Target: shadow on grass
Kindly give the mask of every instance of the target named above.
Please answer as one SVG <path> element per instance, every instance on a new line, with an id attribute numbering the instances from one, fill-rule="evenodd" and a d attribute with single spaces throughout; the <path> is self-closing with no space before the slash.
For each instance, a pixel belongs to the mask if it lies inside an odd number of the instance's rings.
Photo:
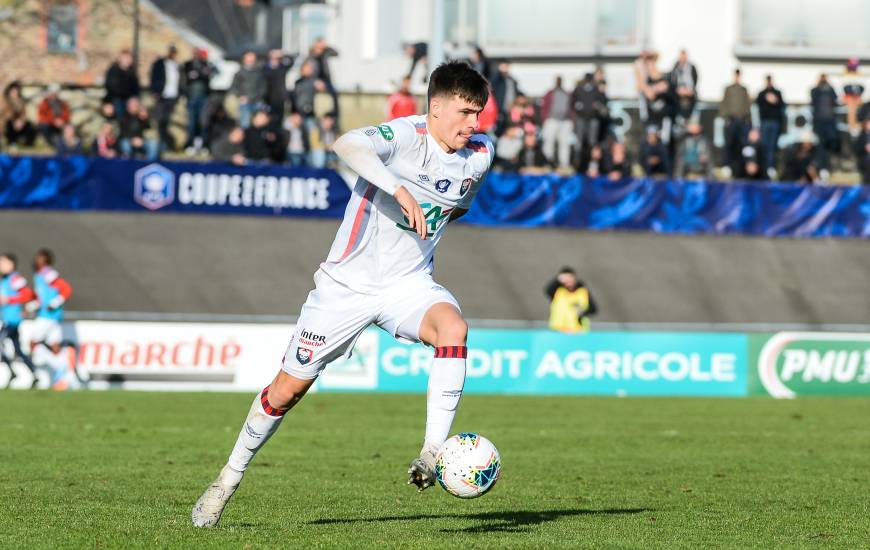
<path id="1" fill-rule="evenodd" d="M 651 510 L 647 508 L 612 508 L 610 509 L 576 509 L 533 511 L 497 511 L 468 514 L 423 514 L 403 516 L 385 516 L 366 518 L 325 518 L 307 522 L 311 525 L 317 525 L 406 521 L 410 521 L 430 519 L 448 519 L 473 520 L 480 523 L 466 528 L 448 529 L 442 529 L 441 532 L 466 533 L 474 533 L 500 531 L 507 532 L 517 532 L 526 531 L 531 527 L 554 521 L 561 518 L 591 515 L 621 515 L 643 513 Z"/>

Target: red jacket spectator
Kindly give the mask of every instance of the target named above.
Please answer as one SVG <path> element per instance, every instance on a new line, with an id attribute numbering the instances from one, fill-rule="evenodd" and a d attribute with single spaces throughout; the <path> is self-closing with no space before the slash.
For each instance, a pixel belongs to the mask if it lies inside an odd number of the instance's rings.
<path id="1" fill-rule="evenodd" d="M 38 124 L 54 126 L 60 127 L 70 122 L 70 110 L 69 105 L 55 94 L 50 94 L 41 101 L 38 107 Z M 62 120 L 62 124 L 55 124 L 58 119 Z"/>
<path id="2" fill-rule="evenodd" d="M 404 78 L 400 89 L 389 96 L 387 102 L 386 111 L 387 121 L 406 116 L 417 114 L 417 105 L 416 100 L 409 90 L 410 78 Z"/>
<path id="3" fill-rule="evenodd" d="M 498 117 L 498 107 L 496 102 L 492 93 L 490 92 L 486 103 L 482 111 L 479 116 L 478 129 L 481 132 L 485 133 L 491 130 L 496 125 Z"/>

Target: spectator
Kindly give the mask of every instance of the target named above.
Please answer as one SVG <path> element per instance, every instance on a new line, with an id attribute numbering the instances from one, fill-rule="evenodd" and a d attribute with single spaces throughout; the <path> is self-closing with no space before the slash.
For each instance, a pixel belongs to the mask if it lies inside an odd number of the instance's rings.
<path id="1" fill-rule="evenodd" d="M 175 151 L 175 142 L 169 131 L 170 120 L 179 97 L 181 82 L 180 70 L 176 59 L 178 51 L 175 45 L 170 45 L 166 56 L 155 60 L 150 69 L 150 90 L 154 97 L 154 111 L 157 127 L 160 152 L 167 149 Z"/>
<path id="2" fill-rule="evenodd" d="M 469 57 L 468 64 L 488 80 L 492 77 L 491 73 L 490 64 L 488 59 L 481 48 L 478 46 L 474 46 Z"/>
<path id="3" fill-rule="evenodd" d="M 203 128 L 205 140 L 205 146 L 209 148 L 213 142 L 224 137 L 236 126 L 236 122 L 228 113 L 224 104 L 223 98 L 217 95 L 213 95 L 208 99 L 203 115 Z"/>
<path id="4" fill-rule="evenodd" d="M 574 128 L 576 137 L 577 157 L 581 159 L 584 146 L 592 146 L 598 143 L 600 134 L 600 124 L 602 117 L 607 117 L 607 98 L 602 92 L 592 73 L 587 73 L 577 85 L 572 94 L 572 101 L 575 114 L 575 123 Z"/>
<path id="5" fill-rule="evenodd" d="M 154 140 L 146 139 L 145 133 L 150 127 L 148 113 L 137 97 L 132 97 L 127 100 L 126 110 L 120 118 L 120 138 L 118 142 L 119 148 L 123 156 L 127 158 L 144 158 L 150 160 L 158 157 L 158 145 Z"/>
<path id="6" fill-rule="evenodd" d="M 646 177 L 663 176 L 670 177 L 671 173 L 670 160 L 666 146 L 663 144 L 655 127 L 651 126 L 646 130 L 646 137 L 640 148 L 639 161 Z"/>
<path id="7" fill-rule="evenodd" d="M 563 267 L 558 274 L 545 288 L 545 293 L 551 300 L 550 306 L 549 327 L 553 330 L 570 333 L 579 332 L 588 332 L 590 328 L 590 322 L 589 317 L 597 313 L 597 306 L 589 290 L 583 282 L 578 279 L 574 270 L 569 267 Z"/>
<path id="8" fill-rule="evenodd" d="M 338 162 L 338 158 L 333 147 L 335 142 L 338 137 L 335 124 L 335 118 L 332 113 L 328 113 L 320 119 L 318 126 L 313 129 L 309 136 L 309 143 L 310 147 L 309 162 L 311 166 L 318 168 L 335 168 Z"/>
<path id="9" fill-rule="evenodd" d="M 265 79 L 262 69 L 258 66 L 256 53 L 252 51 L 247 51 L 243 54 L 241 67 L 234 77 L 230 90 L 237 97 L 239 114 L 239 125 L 246 130 L 250 125 L 253 114 L 261 109 L 265 90 Z"/>
<path id="10" fill-rule="evenodd" d="M 118 154 L 117 147 L 117 137 L 112 123 L 108 121 L 104 121 L 101 125 L 91 147 L 91 154 L 103 158 L 111 159 L 116 158 Z"/>
<path id="11" fill-rule="evenodd" d="M 287 74 L 293 64 L 293 58 L 285 54 L 280 50 L 274 49 L 269 52 L 267 61 L 263 69 L 263 74 L 265 90 L 264 94 L 265 102 L 269 109 L 270 121 L 274 127 L 279 127 L 284 118 L 286 103 L 289 97 L 287 86 Z"/>
<path id="12" fill-rule="evenodd" d="M 292 166 L 305 166 L 307 163 L 307 158 L 310 150 L 310 146 L 308 132 L 303 119 L 300 113 L 292 113 L 285 122 L 284 129 L 287 134 L 286 161 Z"/>
<path id="13" fill-rule="evenodd" d="M 508 118 L 508 123 L 512 125 L 519 125 L 524 133 L 537 133 L 538 127 L 535 115 L 535 108 L 529 101 L 527 97 L 523 95 L 518 95 L 509 111 Z"/>
<path id="14" fill-rule="evenodd" d="M 776 175 L 776 158 L 779 137 L 785 127 L 786 113 L 785 104 L 780 90 L 775 87 L 771 75 L 766 75 L 766 87 L 760 92 L 756 100 L 759 112 L 763 158 L 762 168 L 770 179 L 774 179 Z"/>
<path id="15" fill-rule="evenodd" d="M 115 104 L 111 102 L 104 101 L 100 106 L 99 111 L 102 121 L 108 121 L 115 122 L 118 117 L 118 111 L 116 111 Z M 126 103 L 123 108 L 126 109 Z"/>
<path id="16" fill-rule="evenodd" d="M 516 98 L 521 95 L 516 79 L 510 73 L 510 66 L 507 61 L 503 61 L 498 64 L 498 70 L 492 79 L 492 93 L 499 109 L 498 126 L 496 133 L 500 136 L 507 126 L 508 113 Z"/>
<path id="17" fill-rule="evenodd" d="M 608 152 L 604 157 L 605 161 L 605 167 L 603 171 L 607 176 L 610 181 L 618 181 L 631 176 L 631 161 L 627 153 L 624 143 L 617 140 L 612 140 Z"/>
<path id="18" fill-rule="evenodd" d="M 212 143 L 212 154 L 215 161 L 233 164 L 239 166 L 246 164 L 247 160 L 245 157 L 245 130 L 238 126 L 236 126 L 219 137 Z"/>
<path id="19" fill-rule="evenodd" d="M 387 100 L 386 111 L 386 120 L 389 121 L 398 118 L 412 115 L 417 113 L 417 103 L 410 91 L 410 78 L 403 77 L 400 89 L 389 96 Z"/>
<path id="20" fill-rule="evenodd" d="M 687 126 L 687 134 L 681 139 L 676 151 L 675 170 L 675 176 L 680 179 L 685 179 L 694 176 L 699 176 L 705 179 L 712 179 L 712 152 L 709 142 L 702 132 L 702 126 L 696 122 L 690 122 Z"/>
<path id="21" fill-rule="evenodd" d="M 6 86 L 3 93 L 3 104 L 0 110 L 0 127 L 4 132 L 8 146 L 14 147 L 19 145 L 29 147 L 33 146 L 37 134 L 35 126 L 26 118 L 26 103 L 22 94 L 22 87 L 20 81 L 15 80 Z"/>
<path id="22" fill-rule="evenodd" d="M 307 128 L 313 127 L 316 122 L 315 109 L 315 99 L 317 92 L 326 90 L 324 84 L 314 77 L 314 69 L 311 61 L 304 61 L 300 68 L 300 76 L 297 80 L 294 87 L 294 111 L 301 115 Z"/>
<path id="23" fill-rule="evenodd" d="M 523 131 L 521 127 L 516 125 L 509 125 L 496 143 L 496 150 L 494 162 L 495 167 L 505 171 L 517 171 L 519 167 L 519 157 L 520 153 L 523 148 Z"/>
<path id="24" fill-rule="evenodd" d="M 818 157 L 816 164 L 821 180 L 828 182 L 830 174 L 830 153 L 839 151 L 839 137 L 836 125 L 837 94 L 828 81 L 825 74 L 821 74 L 816 87 L 811 90 L 811 103 L 813 119 L 813 130 L 818 140 L 818 145 L 816 151 Z"/>
<path id="25" fill-rule="evenodd" d="M 740 83 L 741 73 L 737 68 L 734 72 L 734 82 L 724 90 L 724 96 L 719 108 L 719 116 L 725 120 L 725 142 L 723 152 L 723 159 L 726 175 L 730 176 L 733 173 L 737 172 L 740 155 L 739 149 L 743 141 L 750 118 L 751 104 L 747 89 Z"/>
<path id="26" fill-rule="evenodd" d="M 865 90 L 859 70 L 859 59 L 856 57 L 851 57 L 847 61 L 844 77 L 846 81 L 843 88 L 843 101 L 847 109 L 847 125 L 852 136 L 855 136 L 861 132 L 861 118 L 859 118 L 858 110 L 861 106 L 861 99 Z"/>
<path id="27" fill-rule="evenodd" d="M 543 122 L 542 130 L 543 152 L 550 163 L 557 164 L 560 169 L 567 169 L 570 165 L 570 158 L 571 148 L 574 131 L 573 124 L 574 112 L 571 106 L 571 95 L 562 88 L 562 78 L 557 76 L 554 88 L 547 92 L 542 100 L 541 115 Z M 558 142 L 558 158 L 556 154 L 556 146 Z"/>
<path id="28" fill-rule="evenodd" d="M 336 120 L 340 120 L 340 108 L 337 93 L 333 85 L 331 78 L 331 73 L 329 67 L 329 58 L 338 55 L 338 52 L 328 45 L 324 39 L 321 37 L 315 40 L 310 49 L 308 59 L 312 64 L 314 77 L 323 83 L 324 91 L 331 96 L 333 104 L 331 111 L 335 114 Z"/>
<path id="29" fill-rule="evenodd" d="M 606 162 L 604 149 L 600 143 L 596 143 L 589 149 L 589 157 L 581 171 L 588 177 L 596 178 L 601 176 L 606 169 Z"/>
<path id="30" fill-rule="evenodd" d="M 47 94 L 38 107 L 38 126 L 39 130 L 48 145 L 53 145 L 56 141 L 61 132 L 63 127 L 70 122 L 71 114 L 69 106 L 60 96 L 60 86 L 56 84 L 48 85 Z"/>
<path id="31" fill-rule="evenodd" d="M 741 179 L 764 179 L 765 174 L 762 168 L 763 164 L 763 145 L 761 139 L 761 131 L 757 128 L 753 127 L 749 131 L 745 140 L 741 148 L 741 160 L 740 169 L 737 174 Z"/>
<path id="32" fill-rule="evenodd" d="M 208 59 L 208 50 L 200 48 L 194 48 L 192 58 L 184 63 L 182 89 L 187 101 L 187 134 L 185 149 L 188 154 L 195 154 L 202 150 L 205 140 L 205 132 L 203 127 L 204 113 L 211 89 L 210 85 L 211 79 L 217 72 L 216 68 Z"/>
<path id="33" fill-rule="evenodd" d="M 669 76 L 670 85 L 676 96 L 676 115 L 686 122 L 692 119 L 694 114 L 697 101 L 698 71 L 695 65 L 689 61 L 687 51 L 683 48 L 679 53 L 678 59 L 672 71 Z"/>
<path id="34" fill-rule="evenodd" d="M 71 124 L 66 124 L 62 129 L 61 133 L 55 143 L 55 151 L 58 156 L 79 156 L 84 155 L 84 150 L 81 138 L 78 134 L 76 128 Z"/>
<path id="35" fill-rule="evenodd" d="M 130 97 L 139 96 L 141 89 L 138 75 L 134 66 L 132 53 L 127 49 L 122 49 L 117 58 L 110 66 L 105 75 L 105 81 L 106 95 L 104 101 L 112 104 L 116 112 L 120 113 L 124 111 L 127 101 Z"/>
<path id="36" fill-rule="evenodd" d="M 657 65 L 658 53 L 651 51 L 644 51 L 635 63 L 635 73 L 636 83 L 639 93 L 639 103 L 640 117 L 645 126 L 651 126 L 657 129 L 664 140 L 668 143 L 671 132 L 671 120 L 673 100 L 669 83 L 667 79 L 661 72 Z"/>
<path id="37" fill-rule="evenodd" d="M 411 64 L 407 73 L 407 78 L 413 80 L 413 72 L 418 64 L 422 64 L 423 68 L 424 68 L 422 82 L 426 82 L 428 78 L 428 66 L 427 59 L 428 45 L 424 42 L 408 43 L 404 47 L 404 52 L 411 60 Z"/>
<path id="38" fill-rule="evenodd" d="M 487 100 L 482 111 L 479 115 L 478 124 L 476 131 L 482 133 L 494 133 L 498 118 L 498 108 L 491 90 L 490 90 Z"/>
<path id="39" fill-rule="evenodd" d="M 813 183 L 817 181 L 819 176 L 816 164 L 816 154 L 814 144 L 814 137 L 813 133 L 807 130 L 802 133 L 798 141 L 790 147 L 787 151 L 783 174 L 783 179 L 787 181 L 792 181 L 804 183 Z"/>
<path id="40" fill-rule="evenodd" d="M 864 118 L 862 125 L 862 130 L 856 140 L 855 151 L 859 169 L 861 171 L 862 183 L 866 184 L 870 184 L 870 118 Z"/>
<path id="41" fill-rule="evenodd" d="M 539 173 L 550 169 L 550 164 L 538 142 L 536 134 L 532 132 L 526 132 L 523 137 L 523 145 L 517 157 L 517 170 L 521 173 Z"/>
<path id="42" fill-rule="evenodd" d="M 251 118 L 251 124 L 245 131 L 244 143 L 245 157 L 250 160 L 259 161 L 272 161 L 279 162 L 283 159 L 281 152 L 283 144 L 280 129 L 276 130 L 270 124 L 269 114 L 264 110 L 257 110 Z"/>

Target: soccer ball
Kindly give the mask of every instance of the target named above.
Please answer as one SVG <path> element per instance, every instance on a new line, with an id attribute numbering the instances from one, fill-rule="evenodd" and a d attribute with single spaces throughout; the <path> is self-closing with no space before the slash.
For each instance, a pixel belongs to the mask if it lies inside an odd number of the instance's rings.
<path id="1" fill-rule="evenodd" d="M 494 486 L 500 475 L 500 455 L 493 443 L 484 437 L 474 433 L 460 433 L 448 439 L 441 447 L 436 458 L 435 471 L 437 480 L 446 491 L 457 497 L 467 499 L 479 497 L 486 493 Z"/>

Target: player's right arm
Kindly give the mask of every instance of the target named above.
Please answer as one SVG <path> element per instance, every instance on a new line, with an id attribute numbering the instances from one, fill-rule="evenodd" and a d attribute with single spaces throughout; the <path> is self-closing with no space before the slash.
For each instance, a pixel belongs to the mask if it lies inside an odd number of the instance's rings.
<path id="1" fill-rule="evenodd" d="M 401 121 L 394 124 L 383 124 L 377 127 L 368 127 L 352 130 L 341 136 L 334 144 L 334 151 L 349 167 L 365 180 L 391 195 L 396 199 L 409 222 L 410 227 L 415 230 L 421 239 L 425 239 L 427 230 L 423 211 L 411 194 L 387 168 L 388 164 L 404 149 L 414 142 L 417 134 L 411 125 Z"/>

